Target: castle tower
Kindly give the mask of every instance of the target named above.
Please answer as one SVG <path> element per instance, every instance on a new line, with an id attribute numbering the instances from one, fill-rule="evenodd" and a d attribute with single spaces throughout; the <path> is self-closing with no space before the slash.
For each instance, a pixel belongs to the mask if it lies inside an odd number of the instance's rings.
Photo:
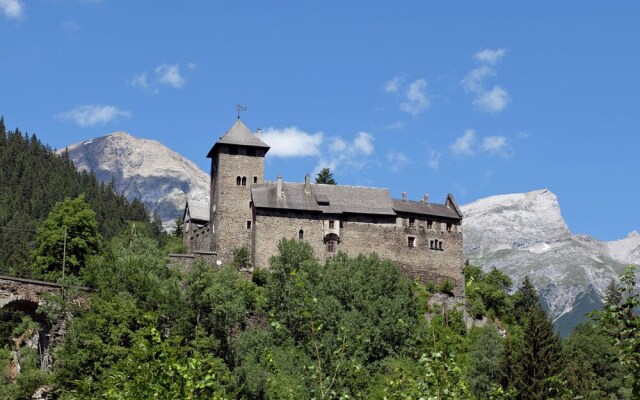
<path id="1" fill-rule="evenodd" d="M 251 250 L 252 217 L 251 196 L 251 185 L 264 183 L 264 158 L 270 147 L 253 134 L 239 118 L 232 127 L 217 141 L 209 152 L 207 157 L 212 159 L 211 168 L 210 206 L 211 248 L 217 252 L 218 259 L 225 263 L 233 261 L 233 252 L 236 247 L 244 245 Z"/>

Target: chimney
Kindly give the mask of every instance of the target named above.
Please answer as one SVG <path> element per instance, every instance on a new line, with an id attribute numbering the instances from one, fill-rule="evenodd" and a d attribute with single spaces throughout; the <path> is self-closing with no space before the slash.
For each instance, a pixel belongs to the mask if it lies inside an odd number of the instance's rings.
<path id="1" fill-rule="evenodd" d="M 261 137 L 261 128 L 258 128 L 257 131 L 257 136 L 259 140 Z"/>
<path id="2" fill-rule="evenodd" d="M 407 192 L 402 192 L 402 201 L 406 202 L 407 200 Z"/>
<path id="3" fill-rule="evenodd" d="M 278 175 L 277 178 L 277 197 L 278 199 L 282 198 L 283 187 L 282 186 L 282 176 Z"/>
<path id="4" fill-rule="evenodd" d="M 424 196 L 424 203 L 427 204 L 429 203 L 429 196 L 430 195 L 426 194 Z"/>
<path id="5" fill-rule="evenodd" d="M 305 176 L 305 184 L 304 191 L 305 189 L 305 194 L 309 195 L 311 194 L 310 181 L 310 176 L 311 175 L 307 174 Z"/>

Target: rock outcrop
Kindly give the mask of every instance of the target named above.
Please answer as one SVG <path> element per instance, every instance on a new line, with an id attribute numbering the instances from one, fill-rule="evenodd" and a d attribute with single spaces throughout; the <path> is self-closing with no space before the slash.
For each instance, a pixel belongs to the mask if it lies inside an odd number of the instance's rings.
<path id="1" fill-rule="evenodd" d="M 158 212 L 165 226 L 169 228 L 177 216 L 181 216 L 184 209 L 186 197 L 203 202 L 208 201 L 210 180 L 208 175 L 189 160 L 156 141 L 137 138 L 125 132 L 116 132 L 108 135 L 81 142 L 68 146 L 69 155 L 79 170 L 93 171 L 100 182 L 109 182 L 114 178 L 117 192 L 124 194 L 128 199 L 140 198 L 151 212 Z"/>

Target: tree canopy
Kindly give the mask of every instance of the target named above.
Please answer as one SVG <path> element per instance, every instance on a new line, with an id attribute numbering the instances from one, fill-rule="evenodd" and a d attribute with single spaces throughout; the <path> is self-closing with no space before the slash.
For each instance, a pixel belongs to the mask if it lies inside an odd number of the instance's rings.
<path id="1" fill-rule="evenodd" d="M 332 174 L 329 168 L 322 168 L 315 178 L 315 183 L 322 184 L 327 184 L 336 185 L 337 183 L 334 179 Z"/>

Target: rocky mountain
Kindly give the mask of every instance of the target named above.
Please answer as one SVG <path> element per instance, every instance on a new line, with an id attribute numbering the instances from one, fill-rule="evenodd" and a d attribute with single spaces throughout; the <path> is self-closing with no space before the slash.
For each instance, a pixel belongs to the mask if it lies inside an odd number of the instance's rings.
<path id="1" fill-rule="evenodd" d="M 539 190 L 528 193 L 493 196 L 482 199 L 461 207 L 464 215 L 463 223 L 464 251 L 470 262 L 487 270 L 494 267 L 508 274 L 518 284 L 528 274 L 536 286 L 561 332 L 566 333 L 581 319 L 584 313 L 602 307 L 601 299 L 610 280 L 615 279 L 628 264 L 640 264 L 640 235 L 634 231 L 625 239 L 609 242 L 604 242 L 585 235 L 572 235 L 562 217 L 556 195 L 548 190 Z"/>
<path id="2" fill-rule="evenodd" d="M 150 211 L 159 213 L 166 228 L 170 229 L 176 217 L 182 215 L 187 196 L 197 201 L 208 203 L 210 179 L 208 175 L 192 162 L 158 142 L 152 140 L 137 138 L 125 132 L 116 132 L 100 137 L 81 142 L 68 146 L 69 155 L 79 169 L 93 171 L 101 182 L 109 182 L 114 178 L 117 191 L 124 194 L 129 199 L 140 198 Z"/>

